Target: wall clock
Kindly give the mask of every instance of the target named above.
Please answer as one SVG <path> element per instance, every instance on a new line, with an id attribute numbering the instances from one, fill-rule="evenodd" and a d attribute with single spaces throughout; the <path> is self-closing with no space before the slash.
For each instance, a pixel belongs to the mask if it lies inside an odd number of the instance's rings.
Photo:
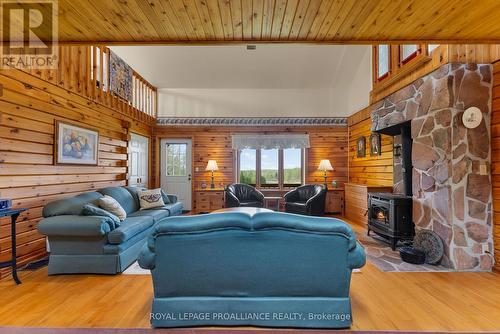
<path id="1" fill-rule="evenodd" d="M 473 129 L 479 126 L 482 120 L 482 114 L 480 109 L 476 107 L 471 107 L 467 109 L 466 109 L 464 113 L 463 114 L 462 119 L 464 126 L 470 129 Z"/>

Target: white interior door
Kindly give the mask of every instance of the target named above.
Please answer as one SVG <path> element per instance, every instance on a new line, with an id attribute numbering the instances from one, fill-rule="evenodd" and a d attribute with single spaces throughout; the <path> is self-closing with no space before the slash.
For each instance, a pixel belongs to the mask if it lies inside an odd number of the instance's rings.
<path id="1" fill-rule="evenodd" d="M 147 187 L 148 185 L 149 152 L 149 138 L 135 134 L 131 134 L 131 139 L 129 143 L 129 186 L 136 186 Z"/>
<path id="2" fill-rule="evenodd" d="M 161 186 L 164 191 L 168 193 L 177 195 L 179 201 L 183 202 L 184 208 L 187 210 L 191 210 L 192 198 L 192 143 L 190 139 L 163 139 L 161 142 Z"/>

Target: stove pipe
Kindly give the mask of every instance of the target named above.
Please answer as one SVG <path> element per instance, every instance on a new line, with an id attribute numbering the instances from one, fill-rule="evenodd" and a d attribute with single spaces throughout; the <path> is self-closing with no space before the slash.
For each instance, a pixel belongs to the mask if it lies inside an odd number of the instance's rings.
<path id="1" fill-rule="evenodd" d="M 374 131 L 383 134 L 393 136 L 401 135 L 402 141 L 402 173 L 404 185 L 405 193 L 406 196 L 412 196 L 412 148 L 411 125 L 411 120 L 403 123 L 398 124 L 382 129 Z"/>

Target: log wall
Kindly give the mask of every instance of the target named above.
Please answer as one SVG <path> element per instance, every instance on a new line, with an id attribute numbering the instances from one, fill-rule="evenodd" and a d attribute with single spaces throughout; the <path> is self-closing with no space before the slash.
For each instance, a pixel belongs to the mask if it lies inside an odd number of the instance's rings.
<path id="1" fill-rule="evenodd" d="M 0 98 L 0 198 L 12 198 L 14 208 L 29 208 L 20 217 L 17 226 L 17 252 L 20 266 L 46 256 L 45 238 L 36 231 L 37 225 L 41 219 L 42 209 L 47 202 L 108 186 L 118 186 L 125 185 L 127 181 L 127 144 L 131 131 L 150 137 L 154 118 L 138 111 L 120 102 L 106 103 L 86 97 L 86 89 L 67 87 L 64 82 L 56 82 L 57 72 L 51 73 L 40 71 L 36 73 L 29 73 L 18 70 L 0 70 L 0 84 L 3 88 Z M 67 166 L 54 164 L 54 137 L 56 120 L 97 129 L 100 135 L 98 166 Z M 0 219 L 0 262 L 10 260 L 11 254 L 10 219 Z M 9 269 L 5 268 L 0 271 L 0 278 L 4 278 Z M 49 80 L 48 74 L 55 76 Z"/>

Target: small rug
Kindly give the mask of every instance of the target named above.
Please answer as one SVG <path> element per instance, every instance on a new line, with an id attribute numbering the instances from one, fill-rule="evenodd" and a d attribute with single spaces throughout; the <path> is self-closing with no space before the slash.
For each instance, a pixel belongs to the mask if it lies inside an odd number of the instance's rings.
<path id="1" fill-rule="evenodd" d="M 137 261 L 136 261 L 125 270 L 122 274 L 129 275 L 149 275 L 151 274 L 150 270 L 141 268 L 138 263 Z M 360 269 L 355 269 L 354 268 L 353 273 L 360 272 Z"/>
<path id="2" fill-rule="evenodd" d="M 368 237 L 366 231 L 356 231 L 357 239 L 365 248 L 367 260 L 381 271 L 384 272 L 450 272 L 451 270 L 441 265 L 431 265 L 429 264 L 417 265 L 404 262 L 400 257 L 398 249 L 393 251 L 387 242 L 385 242 L 383 238 L 373 233 Z"/>
<path id="3" fill-rule="evenodd" d="M 129 275 L 150 275 L 151 273 L 149 269 L 144 269 L 140 267 L 137 261 L 134 262 L 134 263 L 129 266 L 126 270 L 122 272 L 122 274 Z"/>

